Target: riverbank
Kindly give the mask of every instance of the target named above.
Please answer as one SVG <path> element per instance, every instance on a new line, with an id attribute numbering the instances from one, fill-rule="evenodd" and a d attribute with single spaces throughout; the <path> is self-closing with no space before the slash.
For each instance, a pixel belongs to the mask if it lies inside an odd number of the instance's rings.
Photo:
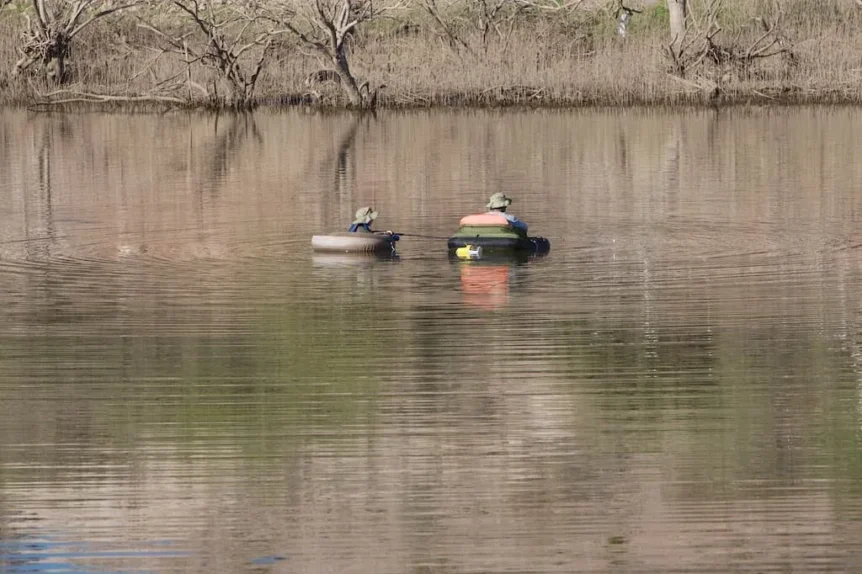
<path id="1" fill-rule="evenodd" d="M 439 20 L 420 10 L 405 11 L 391 21 L 369 22 L 357 31 L 347 47 L 352 73 L 375 94 L 374 105 L 393 108 L 444 106 L 521 106 L 544 107 L 659 105 L 724 105 L 746 103 L 862 103 L 862 13 L 850 0 L 819 3 L 816 11 L 808 0 L 789 0 L 778 14 L 769 2 L 730 3 L 715 19 L 722 29 L 710 38 L 708 14 L 692 12 L 691 34 L 680 54 L 672 55 L 668 49 L 666 15 L 663 5 L 644 4 L 642 12 L 633 14 L 624 37 L 618 34 L 616 14 L 600 9 L 569 11 L 554 16 L 528 17 L 517 14 L 483 28 L 462 14 L 438 14 Z M 35 71 L 13 76 L 24 20 L 19 11 L 6 9 L 0 18 L 0 104 L 30 106 L 88 102 L 118 106 L 153 104 L 172 107 L 220 107 L 236 101 L 229 86 L 213 67 L 186 64 L 183 58 L 165 49 L 164 39 L 141 25 L 141 14 L 122 13 L 95 23 L 77 38 L 68 61 L 67 83 L 59 87 Z M 326 63 L 287 34 L 271 40 L 266 52 L 249 50 L 248 60 L 238 62 L 249 73 L 259 59 L 262 67 L 248 103 L 267 106 L 306 105 L 341 108 L 350 104 L 337 83 L 312 81 Z M 178 25 L 175 34 L 192 29 Z"/>

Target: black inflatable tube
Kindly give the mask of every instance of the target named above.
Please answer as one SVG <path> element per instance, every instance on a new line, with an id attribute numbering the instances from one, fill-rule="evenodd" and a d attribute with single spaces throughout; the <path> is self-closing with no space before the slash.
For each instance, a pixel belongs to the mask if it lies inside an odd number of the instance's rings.
<path id="1" fill-rule="evenodd" d="M 549 240 L 543 237 L 515 238 L 491 237 L 464 237 L 454 236 L 449 238 L 448 243 L 448 248 L 452 253 L 459 248 L 470 245 L 476 247 L 481 246 L 484 251 L 494 252 L 497 251 L 523 251 L 529 253 L 541 254 L 546 253 L 550 250 L 550 244 Z"/>

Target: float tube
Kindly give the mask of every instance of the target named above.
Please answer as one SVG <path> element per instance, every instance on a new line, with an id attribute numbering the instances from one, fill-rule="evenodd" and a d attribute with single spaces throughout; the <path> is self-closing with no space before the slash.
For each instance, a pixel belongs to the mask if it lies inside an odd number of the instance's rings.
<path id="1" fill-rule="evenodd" d="M 481 249 L 480 253 L 523 252 L 530 254 L 546 254 L 550 249 L 550 241 L 543 237 L 529 237 L 522 231 L 514 227 L 510 223 L 502 214 L 490 213 L 465 216 L 459 221 L 460 229 L 448 239 L 448 248 L 451 255 L 463 248 Z"/>
<path id="2" fill-rule="evenodd" d="M 342 253 L 377 253 L 392 252 L 395 247 L 395 243 L 400 237 L 396 234 L 357 232 L 335 232 L 327 235 L 313 235 L 312 240 L 312 249 L 317 252 Z"/>

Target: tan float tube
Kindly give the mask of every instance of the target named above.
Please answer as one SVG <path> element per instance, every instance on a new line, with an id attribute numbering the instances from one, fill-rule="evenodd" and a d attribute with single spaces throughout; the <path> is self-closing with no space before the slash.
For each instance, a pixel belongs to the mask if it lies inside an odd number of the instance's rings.
<path id="1" fill-rule="evenodd" d="M 312 237 L 312 249 L 317 252 L 344 253 L 372 253 L 391 250 L 393 246 L 392 235 L 359 232 L 337 232 L 326 235 L 316 235 Z"/>

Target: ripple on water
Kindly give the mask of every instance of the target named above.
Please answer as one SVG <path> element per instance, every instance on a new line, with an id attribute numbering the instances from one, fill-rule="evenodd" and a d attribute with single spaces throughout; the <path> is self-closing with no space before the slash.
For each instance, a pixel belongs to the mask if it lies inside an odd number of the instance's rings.
<path id="1" fill-rule="evenodd" d="M 860 316 L 855 287 L 862 277 L 854 191 L 862 179 L 853 151 L 860 115 L 851 110 L 812 113 L 786 109 L 767 119 L 730 111 L 686 114 L 580 112 L 385 114 L 356 123 L 344 115 L 270 114 L 234 117 L 78 115 L 63 117 L 0 114 L 0 129 L 51 175 L 0 155 L 0 195 L 6 195 L 0 250 L 0 570 L 15 572 L 743 572 L 854 571 L 862 505 L 859 458 Z M 522 261 L 450 262 L 443 241 L 403 236 L 395 258 L 312 254 L 310 235 L 343 226 L 361 204 L 375 206 L 382 226 L 442 238 L 500 188 L 516 198 L 516 212 L 553 243 L 549 256 Z M 817 141 L 833 160 L 810 166 L 795 145 L 829 132 Z M 143 155 L 130 141 L 158 142 Z"/>

